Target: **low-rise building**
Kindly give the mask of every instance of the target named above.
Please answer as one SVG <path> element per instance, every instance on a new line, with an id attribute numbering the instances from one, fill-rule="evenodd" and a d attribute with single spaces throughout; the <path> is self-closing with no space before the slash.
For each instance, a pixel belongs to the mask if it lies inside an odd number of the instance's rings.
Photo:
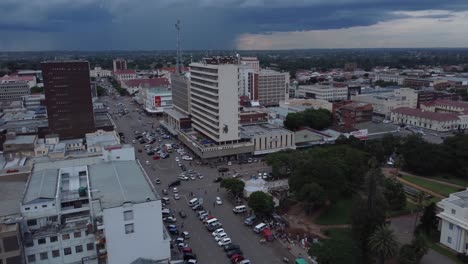
<path id="1" fill-rule="evenodd" d="M 141 88 L 137 96 L 139 101 L 142 105 L 145 111 L 150 114 L 162 114 L 164 111 L 164 109 L 172 108 L 173 101 L 172 100 L 172 91 L 167 87 L 152 87 L 150 88 Z"/>
<path id="2" fill-rule="evenodd" d="M 43 94 L 32 94 L 30 95 L 22 96 L 23 107 L 29 110 L 32 109 L 36 109 L 44 106 L 45 95 Z"/>
<path id="3" fill-rule="evenodd" d="M 279 107 L 287 109 L 291 111 L 298 112 L 299 112 L 303 111 L 307 109 L 314 109 L 316 110 L 321 109 L 325 109 L 331 112 L 333 111 L 333 104 L 326 100 L 316 99 L 288 99 L 290 100 L 280 102 Z"/>
<path id="4" fill-rule="evenodd" d="M 95 78 L 99 78 L 108 77 L 112 76 L 112 71 L 110 70 L 103 69 L 100 67 L 95 67 L 94 69 L 90 70 L 90 77 Z"/>
<path id="5" fill-rule="evenodd" d="M 107 161 L 100 157 L 72 159 L 58 161 L 36 163 L 21 204 L 21 212 L 27 224 L 24 233 L 25 254 L 27 263 L 84 263 L 98 263 L 98 258 L 111 264 L 130 263 L 139 258 L 149 259 L 155 261 L 170 260 L 170 238 L 163 225 L 161 215 L 161 202 L 150 186 L 149 180 L 140 165 L 135 160 L 119 161 L 115 160 Z"/>
<path id="6" fill-rule="evenodd" d="M 418 96 L 416 91 L 414 89 L 406 88 L 399 88 L 401 89 L 396 89 L 391 92 L 381 93 L 364 93 L 360 95 L 352 96 L 351 95 L 351 99 L 356 102 L 363 103 L 371 104 L 373 108 L 374 113 L 385 116 L 389 116 L 391 110 L 399 107 L 416 108 L 417 106 L 417 100 Z"/>
<path id="7" fill-rule="evenodd" d="M 308 98 L 319 99 L 329 101 L 335 101 L 346 100 L 348 96 L 348 88 L 345 84 L 335 83 L 320 83 L 322 84 L 308 85 L 300 85 L 296 93 L 296 97 Z"/>
<path id="8" fill-rule="evenodd" d="M 402 124 L 423 128 L 440 132 L 454 131 L 460 128 L 467 128 L 468 122 L 465 121 L 462 123 L 459 115 L 452 113 L 445 113 L 426 111 L 420 109 L 404 107 L 400 107 L 392 110 L 391 112 L 390 119 L 393 123 Z M 465 120 L 466 117 L 462 118 Z"/>
<path id="9" fill-rule="evenodd" d="M 30 157 L 34 156 L 34 151 L 35 145 L 37 141 L 37 136 L 35 135 L 17 135 L 14 133 L 9 133 L 6 135 L 6 139 L 3 145 L 3 150 L 5 153 L 12 154 L 16 154 L 22 156 L 30 156 Z"/>
<path id="10" fill-rule="evenodd" d="M 20 213 L 20 204 L 22 196 L 26 183 L 27 175 L 24 177 L 19 177 L 19 175 L 10 176 L 2 175 L 0 177 L 0 263 L 11 264 L 20 264 L 24 263 L 21 227 L 22 219 Z"/>
<path id="11" fill-rule="evenodd" d="M 134 70 L 124 69 L 126 70 L 115 70 L 113 73 L 113 77 L 118 81 L 125 81 L 135 79 L 137 78 L 136 71 Z"/>
<path id="12" fill-rule="evenodd" d="M 18 75 L 6 75 L 2 77 L 0 77 L 0 83 L 3 82 L 14 82 L 12 83 L 19 82 L 26 82 L 29 88 L 31 88 L 37 86 L 38 86 L 36 75 L 34 74 L 29 75 L 25 74 L 21 74 L 21 72 L 19 72 Z"/>
<path id="13" fill-rule="evenodd" d="M 127 90 L 129 94 L 133 94 L 137 92 L 141 92 L 144 89 L 156 88 L 165 87 L 169 87 L 170 84 L 168 79 L 166 78 L 148 78 L 146 79 L 134 79 L 126 80 L 121 83 L 123 88 Z"/>
<path id="14" fill-rule="evenodd" d="M 99 130 L 97 131 L 92 133 L 88 133 L 85 135 L 87 152 L 94 153 L 99 153 L 103 151 L 104 147 L 118 145 L 120 144 L 120 140 L 115 131 L 107 131 Z"/>
<path id="15" fill-rule="evenodd" d="M 0 100 L 6 100 L 10 101 L 15 100 L 21 100 L 22 96 L 29 95 L 30 93 L 30 88 L 27 81 L 11 81 L 0 80 Z"/>
<path id="16" fill-rule="evenodd" d="M 294 133 L 286 129 L 269 124 L 262 124 L 260 125 L 249 125 L 241 126 L 240 130 L 241 132 L 241 138 L 250 139 L 250 141 L 254 146 L 254 155 L 261 155 L 275 152 L 288 149 L 295 149 Z"/>
<path id="17" fill-rule="evenodd" d="M 449 197 L 444 199 L 436 205 L 442 210 L 437 216 L 440 220 L 439 222 L 440 234 L 440 243 L 459 253 L 466 255 L 468 252 L 468 189 L 460 192 L 452 193 Z"/>
<path id="18" fill-rule="evenodd" d="M 336 119 L 338 123 L 343 125 L 346 127 L 351 128 L 355 126 L 355 124 L 359 123 L 372 121 L 373 112 L 373 108 L 371 104 L 361 103 L 351 103 L 338 108 L 335 113 Z"/>
<path id="19" fill-rule="evenodd" d="M 374 81 L 378 81 L 391 82 L 395 83 L 399 85 L 403 85 L 405 77 L 405 76 L 400 75 L 395 73 L 391 73 L 379 72 L 374 75 Z"/>

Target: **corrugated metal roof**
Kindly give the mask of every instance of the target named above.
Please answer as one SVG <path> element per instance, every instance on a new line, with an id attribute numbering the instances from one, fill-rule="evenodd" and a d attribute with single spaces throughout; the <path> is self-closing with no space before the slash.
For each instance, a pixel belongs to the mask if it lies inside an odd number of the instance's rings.
<path id="1" fill-rule="evenodd" d="M 46 169 L 38 171 L 34 171 L 31 176 L 23 201 L 24 204 L 36 202 L 45 199 L 54 199 L 55 197 L 57 184 L 58 174 L 58 169 Z"/>
<path id="2" fill-rule="evenodd" d="M 120 206 L 125 202 L 140 203 L 150 200 L 158 200 L 152 191 L 139 165 L 134 161 L 118 161 L 116 162 L 109 162 L 97 164 L 89 166 L 91 188 L 93 191 L 93 198 L 101 200 L 101 204 L 103 208 L 110 208 Z"/>

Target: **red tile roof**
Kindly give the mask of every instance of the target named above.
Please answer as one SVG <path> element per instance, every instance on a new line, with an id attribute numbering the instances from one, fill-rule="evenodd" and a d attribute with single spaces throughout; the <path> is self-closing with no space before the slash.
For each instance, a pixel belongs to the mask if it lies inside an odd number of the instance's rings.
<path id="1" fill-rule="evenodd" d="M 413 116 L 426 119 L 438 121 L 447 121 L 458 120 L 459 118 L 457 114 L 436 112 L 424 111 L 420 109 L 404 107 L 400 107 L 392 110 L 393 113 L 397 113 L 405 115 Z"/>
<path id="2" fill-rule="evenodd" d="M 118 70 L 114 71 L 114 74 L 118 74 L 116 75 L 123 74 L 136 74 L 136 71 L 131 69 L 126 69 L 128 70 Z"/>
<path id="3" fill-rule="evenodd" d="M 6 76 L 0 77 L 0 81 L 34 81 L 35 77 L 33 76 L 27 76 L 9 75 L 4 75 Z"/>
<path id="4" fill-rule="evenodd" d="M 444 105 L 448 106 L 457 107 L 465 109 L 468 109 L 468 102 L 459 101 L 445 100 L 439 99 L 431 102 L 425 103 L 422 105 L 429 106 Z"/>
<path id="5" fill-rule="evenodd" d="M 170 84 L 168 79 L 166 78 L 152 78 L 150 79 L 134 79 L 126 81 L 124 81 L 125 83 L 128 87 L 132 87 L 147 86 L 152 87 L 169 86 Z"/>

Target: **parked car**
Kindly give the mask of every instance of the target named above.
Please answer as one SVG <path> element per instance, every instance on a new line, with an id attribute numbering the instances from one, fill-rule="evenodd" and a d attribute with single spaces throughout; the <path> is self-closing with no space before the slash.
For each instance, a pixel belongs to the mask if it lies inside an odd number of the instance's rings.
<path id="1" fill-rule="evenodd" d="M 190 233 L 187 231 L 183 231 L 182 233 L 182 237 L 185 239 L 189 239 L 190 237 Z"/>
<path id="2" fill-rule="evenodd" d="M 167 189 L 163 189 L 162 193 L 163 191 L 163 195 L 167 195 L 168 193 Z"/>
<path id="3" fill-rule="evenodd" d="M 218 177 L 216 178 L 215 178 L 213 182 L 217 183 L 222 181 L 224 179 L 222 177 Z"/>
<path id="4" fill-rule="evenodd" d="M 179 214 L 181 218 L 186 218 L 187 215 L 186 214 L 182 209 L 180 212 L 179 210 Z"/>
<path id="5" fill-rule="evenodd" d="M 229 257 L 229 258 L 237 254 L 242 255 L 243 255 L 243 252 L 239 249 L 233 249 L 231 250 L 226 252 L 227 257 Z"/>
<path id="6" fill-rule="evenodd" d="M 230 238 L 226 237 L 228 238 L 224 238 L 219 241 L 218 240 L 218 245 L 220 246 L 224 246 L 230 244 L 232 242 Z"/>
<path id="7" fill-rule="evenodd" d="M 176 193 L 173 195 L 175 200 L 179 200 L 180 199 L 180 195 L 177 193 Z"/>
<path id="8" fill-rule="evenodd" d="M 219 228 L 217 229 L 212 233 L 213 237 L 215 237 L 219 234 L 225 232 L 223 228 Z"/>
<path id="9" fill-rule="evenodd" d="M 155 181 L 156 184 L 161 184 L 161 180 L 158 178 L 156 178 Z"/>
<path id="10" fill-rule="evenodd" d="M 240 247 L 239 245 L 235 244 L 229 244 L 223 247 L 224 249 L 224 251 L 229 251 L 233 249 L 239 249 Z"/>
<path id="11" fill-rule="evenodd" d="M 236 263 L 245 259 L 244 258 L 243 256 L 239 254 L 236 254 L 232 256 L 231 257 L 230 259 L 232 263 Z"/>
<path id="12" fill-rule="evenodd" d="M 216 204 L 218 205 L 222 205 L 222 201 L 220 197 L 216 197 Z"/>
<path id="13" fill-rule="evenodd" d="M 218 169 L 218 172 L 225 172 L 229 171 L 229 168 L 222 167 Z"/>

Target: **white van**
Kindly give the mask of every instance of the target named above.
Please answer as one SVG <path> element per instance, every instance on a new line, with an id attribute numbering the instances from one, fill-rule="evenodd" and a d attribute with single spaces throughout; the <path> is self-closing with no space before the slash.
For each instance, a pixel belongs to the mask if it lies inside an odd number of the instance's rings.
<path id="1" fill-rule="evenodd" d="M 265 225 L 267 224 L 261 223 L 259 224 L 253 228 L 253 231 L 257 233 L 258 233 L 262 232 L 267 226 Z"/>
<path id="2" fill-rule="evenodd" d="M 199 203 L 199 202 L 198 198 L 194 198 L 192 199 L 188 202 L 190 207 L 191 207 Z"/>
<path id="3" fill-rule="evenodd" d="M 239 206 L 235 206 L 237 207 L 233 208 L 233 212 L 236 214 L 238 213 L 242 213 L 247 211 L 247 209 L 245 205 L 241 205 Z"/>
<path id="4" fill-rule="evenodd" d="M 207 226 L 213 223 L 218 222 L 218 219 L 217 218 L 214 218 L 207 220 L 205 224 Z"/>

